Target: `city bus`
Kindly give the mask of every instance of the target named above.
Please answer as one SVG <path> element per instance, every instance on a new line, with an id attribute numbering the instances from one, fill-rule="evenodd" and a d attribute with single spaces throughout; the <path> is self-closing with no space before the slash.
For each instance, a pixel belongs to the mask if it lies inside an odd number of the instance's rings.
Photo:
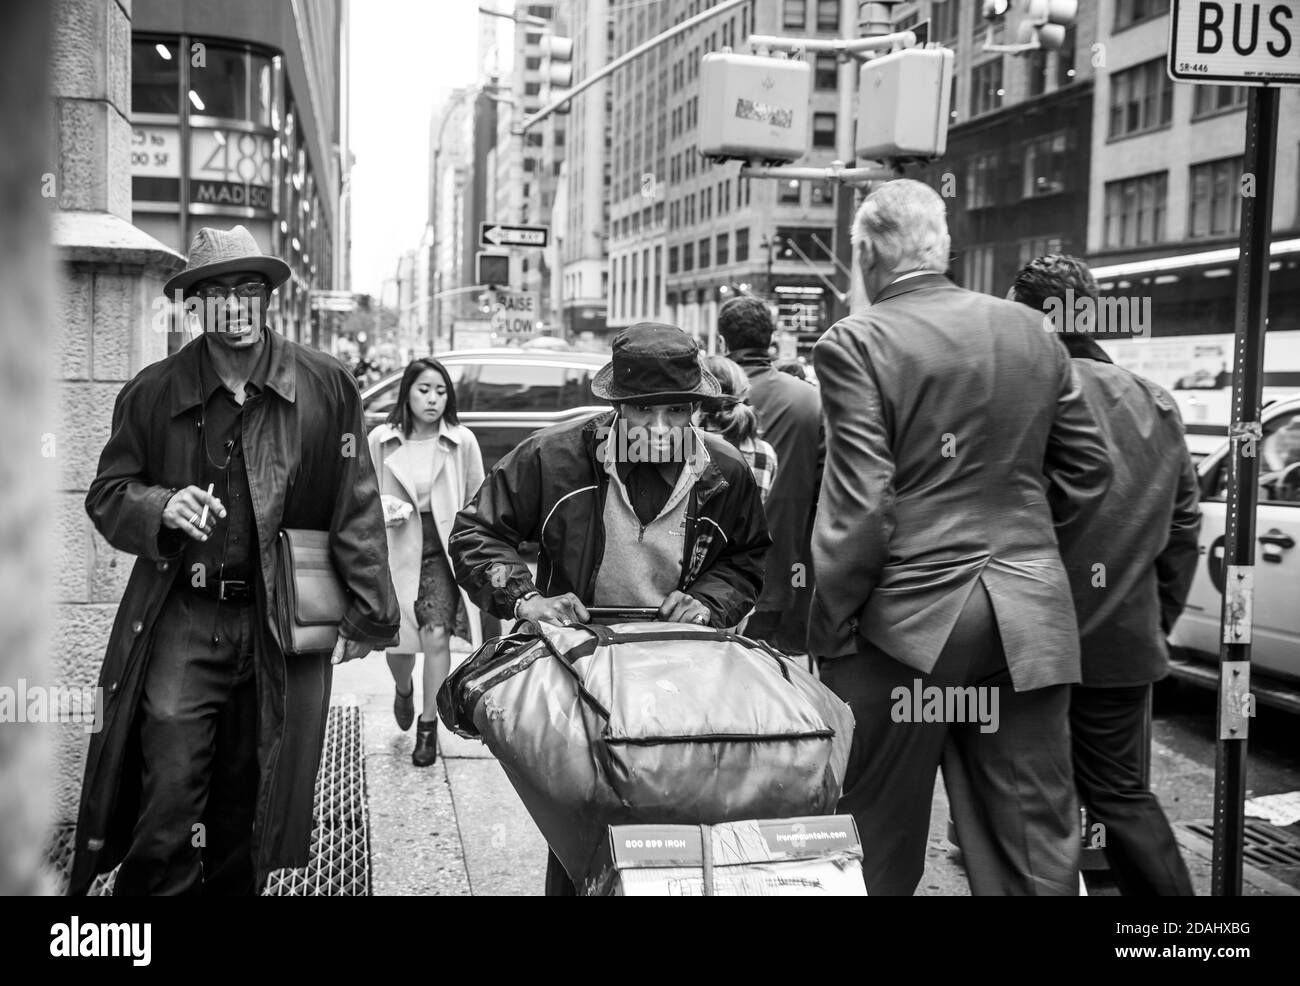
<path id="1" fill-rule="evenodd" d="M 1093 267 L 1101 295 L 1150 302 L 1149 328 L 1142 337 L 1097 335 L 1097 340 L 1115 362 L 1167 388 L 1177 401 L 1184 421 L 1189 449 L 1199 459 L 1213 451 L 1226 439 L 1230 422 L 1237 278 L 1239 251 L 1235 246 L 1175 256 Z M 1266 337 L 1263 394 L 1265 403 L 1300 394 L 1300 238 L 1274 241 L 1270 258 L 1268 328 Z"/>

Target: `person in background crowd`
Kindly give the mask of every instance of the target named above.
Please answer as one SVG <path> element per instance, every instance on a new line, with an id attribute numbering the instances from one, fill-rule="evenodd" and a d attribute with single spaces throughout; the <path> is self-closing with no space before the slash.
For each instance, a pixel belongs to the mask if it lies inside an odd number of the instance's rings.
<path id="1" fill-rule="evenodd" d="M 119 865 L 114 895 L 255 894 L 272 869 L 306 866 L 311 842 L 314 794 L 334 665 L 390 644 L 398 632 L 398 605 L 387 563 L 381 500 L 367 449 L 359 388 L 339 360 L 276 334 L 264 322 L 271 293 L 291 276 L 283 260 L 262 255 L 251 233 L 237 225 L 231 231 L 202 227 L 192 243 L 187 267 L 168 281 L 164 292 L 198 300 L 204 334 L 176 353 L 143 369 L 118 395 L 109 438 L 86 497 L 86 510 L 110 545 L 138 556 L 118 611 L 99 681 L 110 701 L 87 754 L 70 894 L 85 894 L 96 875 Z M 333 655 L 284 654 L 273 619 L 278 534 L 284 528 L 330 531 L 330 559 L 350 598 Z"/>
<path id="2" fill-rule="evenodd" d="M 739 366 L 726 357 L 716 355 L 706 358 L 705 367 L 719 381 L 723 396 L 703 401 L 695 423 L 706 431 L 720 435 L 741 453 L 750 467 L 765 505 L 769 496 L 778 467 L 778 458 L 771 445 L 759 437 L 756 413 L 748 399 L 750 385 L 746 376 Z"/>
<path id="3" fill-rule="evenodd" d="M 386 422 L 370 432 L 369 445 L 384 501 L 389 560 L 401 610 L 401 635 L 397 647 L 388 651 L 387 660 L 395 682 L 394 717 L 403 733 L 411 726 L 415 715 L 413 674 L 416 649 L 424 654 L 422 705 L 411 762 L 417 767 L 431 766 L 437 759 L 437 693 L 450 668 L 450 635 L 470 641 L 469 605 L 452 575 L 446 545 L 457 513 L 476 492 L 484 477 L 483 461 L 476 437 L 458 421 L 454 387 L 446 368 L 434 358 L 412 360 L 402 376 L 397 400 Z"/>
<path id="4" fill-rule="evenodd" d="M 886 182 L 870 192 L 855 216 L 853 232 L 870 307 L 837 322 L 815 346 L 812 357 L 826 411 L 826 464 L 813 541 L 817 585 L 810 617 L 809 652 L 819 658 L 822 681 L 850 704 L 857 724 L 840 807 L 854 814 L 861 835 L 866 886 L 871 895 L 912 894 L 924 869 L 936 767 L 942 767 L 972 892 L 977 895 L 1075 895 L 1079 889 L 1079 821 L 1071 768 L 1068 721 L 1069 685 L 1079 681 L 1079 643 L 1068 579 L 1058 552 L 1055 527 L 1083 523 L 1100 505 L 1110 480 L 1110 464 L 1098 424 L 1078 388 L 1067 355 L 1043 330 L 1041 317 L 1013 303 L 956 287 L 945 276 L 950 246 L 943 198 L 921 182 L 903 179 Z M 913 712 L 928 688 L 986 702 L 983 712 L 951 703 L 938 718 Z"/>
<path id="5" fill-rule="evenodd" d="M 1166 638 L 1182 610 L 1196 571 L 1200 518 L 1198 481 L 1175 400 L 1161 387 L 1115 364 L 1087 332 L 1058 324 L 1055 337 L 1072 358 L 1075 376 L 1109 449 L 1115 476 L 1099 510 L 1062 530 L 1062 556 L 1070 579 L 1080 636 L 1083 681 L 1071 688 L 1070 721 L 1075 782 L 1090 822 L 1104 826 L 1106 856 L 1122 894 L 1141 896 L 1192 895 L 1192 882 L 1160 802 L 1143 781 L 1149 750 L 1143 739 L 1153 683 L 1169 674 Z M 1083 261 L 1062 254 L 1034 258 L 1018 272 L 1008 297 L 1039 313 L 1047 311 L 1049 299 L 1098 298 L 1097 284 Z"/>
<path id="6" fill-rule="evenodd" d="M 660 620 L 735 627 L 750 610 L 762 584 L 765 556 L 771 542 L 758 488 L 744 459 L 729 444 L 690 425 L 701 401 L 721 396 L 720 384 L 703 369 L 696 342 L 675 326 L 640 322 L 614 336 L 611 361 L 596 374 L 591 390 L 615 409 L 587 420 L 553 426 L 529 437 L 494 465 L 472 503 L 459 513 L 448 545 L 456 579 L 482 608 L 499 618 L 564 624 L 589 620 L 587 606 L 656 607 Z M 547 895 L 574 895 L 574 886 L 552 853 L 545 882 Z M 523 541 L 540 544 L 536 580 L 517 548 Z"/>
<path id="7" fill-rule="evenodd" d="M 808 611 L 816 575 L 810 545 L 824 450 L 821 401 L 817 389 L 773 367 L 772 340 L 775 327 L 771 311 L 761 299 L 745 296 L 728 300 L 718 312 L 718 331 L 728 347 L 728 356 L 748 375 L 751 398 L 763 438 L 772 445 L 781 466 L 765 505 L 773 539 L 763 589 L 746 629 L 747 635 L 765 640 L 788 653 L 805 653 L 808 630 Z"/>
<path id="8" fill-rule="evenodd" d="M 785 360 L 775 364 L 775 368 L 780 372 L 788 374 L 802 381 L 809 382 L 807 373 L 803 363 L 797 360 Z"/>

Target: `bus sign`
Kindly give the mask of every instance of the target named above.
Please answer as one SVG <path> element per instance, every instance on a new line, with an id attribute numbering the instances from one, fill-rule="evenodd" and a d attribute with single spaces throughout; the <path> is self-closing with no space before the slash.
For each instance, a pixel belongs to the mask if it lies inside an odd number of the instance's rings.
<path id="1" fill-rule="evenodd" d="M 1252 0 L 1215 0 L 1172 0 L 1167 72 L 1174 81 L 1205 84 L 1258 86 L 1284 84 L 1300 86 L 1300 3 Z"/>

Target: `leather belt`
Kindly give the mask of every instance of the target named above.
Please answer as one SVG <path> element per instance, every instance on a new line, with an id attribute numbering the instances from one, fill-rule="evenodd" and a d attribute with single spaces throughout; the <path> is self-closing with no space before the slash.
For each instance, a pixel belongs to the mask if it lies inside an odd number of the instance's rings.
<path id="1" fill-rule="evenodd" d="M 249 580 L 222 580 L 209 583 L 204 586 L 191 586 L 192 591 L 207 598 L 217 601 L 239 604 L 251 604 L 254 600 L 254 583 Z"/>

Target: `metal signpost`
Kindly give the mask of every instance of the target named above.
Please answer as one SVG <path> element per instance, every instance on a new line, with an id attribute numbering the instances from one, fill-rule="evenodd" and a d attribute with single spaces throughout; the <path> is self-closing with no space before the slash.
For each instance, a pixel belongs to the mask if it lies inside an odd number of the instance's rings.
<path id="1" fill-rule="evenodd" d="M 1248 2 L 1206 3 L 1199 0 L 1174 0 L 1171 11 L 1168 72 L 1172 80 L 1197 84 L 1251 86 L 1247 110 L 1235 331 L 1235 345 L 1225 541 L 1215 792 L 1212 893 L 1217 896 L 1240 896 L 1243 888 L 1244 812 L 1248 723 L 1254 709 L 1250 688 L 1251 641 L 1259 442 L 1262 437 L 1261 407 L 1279 100 L 1278 83 L 1300 84 L 1292 33 L 1257 22 L 1250 42 L 1237 38 L 1235 25 L 1250 24 L 1259 7 Z"/>

